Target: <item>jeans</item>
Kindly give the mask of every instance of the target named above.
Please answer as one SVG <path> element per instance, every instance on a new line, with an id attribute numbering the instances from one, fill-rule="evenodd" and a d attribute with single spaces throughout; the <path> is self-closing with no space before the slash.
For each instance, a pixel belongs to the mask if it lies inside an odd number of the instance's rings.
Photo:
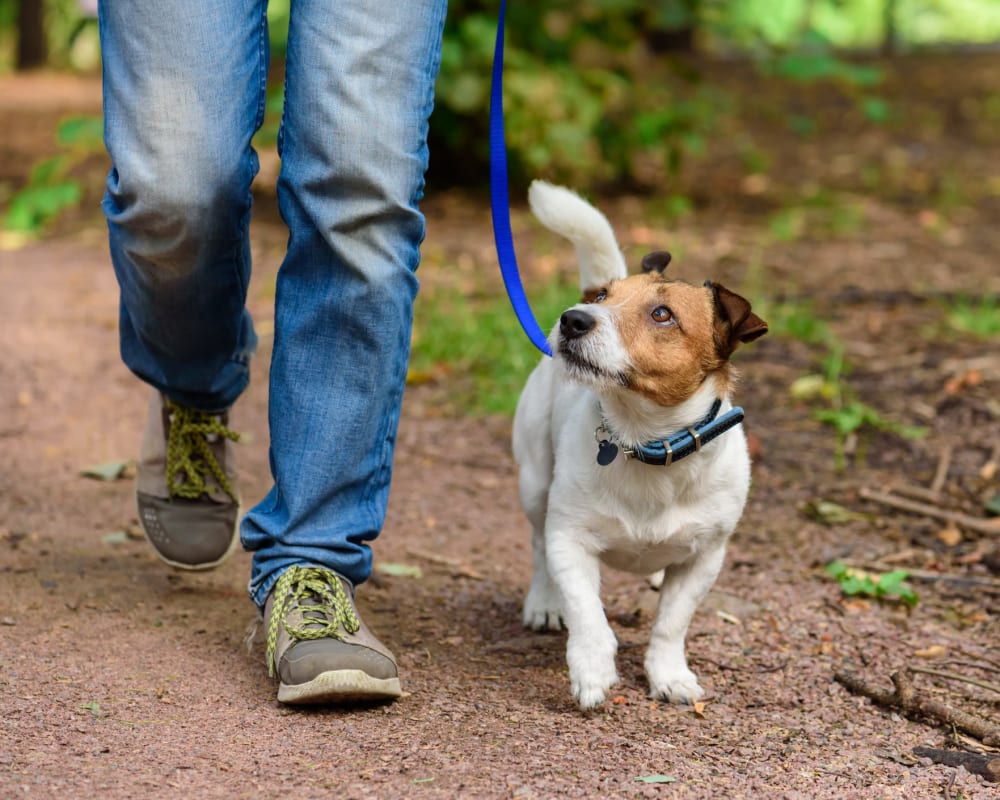
<path id="1" fill-rule="evenodd" d="M 370 545 L 383 526 L 408 356 L 419 251 L 426 227 L 418 209 L 428 160 L 427 131 L 440 55 L 446 0 L 292 0 L 286 67 L 285 102 L 280 133 L 279 209 L 289 229 L 288 249 L 277 278 L 274 342 L 269 385 L 270 464 L 275 486 L 241 521 L 241 543 L 254 554 L 249 591 L 260 608 L 281 572 L 294 563 L 331 568 L 357 585 L 371 575 Z M 179 403 L 210 412 L 230 407 L 247 385 L 256 338 L 245 304 L 250 268 L 248 229 L 257 157 L 249 142 L 263 120 L 269 45 L 264 0 L 102 0 L 100 8 L 106 142 L 112 163 L 104 199 L 112 261 L 121 288 L 120 331 L 122 359 L 135 374 Z"/>

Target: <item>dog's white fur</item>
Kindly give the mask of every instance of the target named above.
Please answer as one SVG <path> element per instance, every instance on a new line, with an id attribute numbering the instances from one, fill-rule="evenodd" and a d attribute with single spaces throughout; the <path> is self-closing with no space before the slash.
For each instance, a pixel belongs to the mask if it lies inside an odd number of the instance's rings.
<path id="1" fill-rule="evenodd" d="M 741 516 L 749 488 L 750 464 L 745 437 L 739 425 L 705 446 L 702 451 L 666 467 L 643 464 L 620 455 L 608 467 L 596 464 L 595 429 L 605 420 L 621 442 L 643 442 L 682 430 L 705 416 L 716 397 L 723 397 L 722 414 L 731 407 L 727 387 L 711 376 L 677 404 L 666 407 L 629 389 L 616 377 L 631 366 L 630 343 L 622 340 L 615 319 L 621 307 L 594 303 L 576 305 L 596 318 L 596 326 L 580 345 L 594 369 L 580 370 L 560 357 L 560 325 L 549 336 L 556 358 L 544 358 L 532 373 L 521 395 L 514 422 L 513 449 L 520 471 L 520 498 L 533 529 L 533 577 L 523 610 L 523 623 L 534 630 L 568 628 L 567 656 L 572 692 L 582 709 L 598 706 L 618 679 L 615 664 L 617 642 L 605 616 L 600 596 L 600 564 L 647 576 L 662 571 L 661 593 L 645 662 L 651 696 L 691 704 L 704 693 L 686 660 L 684 642 L 691 618 L 722 568 L 726 543 Z M 528 195 L 533 212 L 543 224 L 575 243 L 579 261 L 582 290 L 602 287 L 627 278 L 626 264 L 607 218 L 572 191 L 535 181 Z"/>

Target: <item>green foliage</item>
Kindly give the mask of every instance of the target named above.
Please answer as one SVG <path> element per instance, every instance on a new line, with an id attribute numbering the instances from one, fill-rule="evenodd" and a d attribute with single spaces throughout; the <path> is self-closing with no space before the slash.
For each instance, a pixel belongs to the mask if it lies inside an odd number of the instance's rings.
<path id="1" fill-rule="evenodd" d="M 852 568 L 840 561 L 834 561 L 825 568 L 826 573 L 837 580 L 843 593 L 850 596 L 859 596 L 877 599 L 891 599 L 899 601 L 911 608 L 917 605 L 919 598 L 917 593 L 905 582 L 910 573 L 904 570 L 895 570 L 878 575 Z"/>
<path id="2" fill-rule="evenodd" d="M 819 421 L 832 426 L 838 435 L 835 456 L 838 472 L 846 467 L 846 443 L 851 436 L 866 430 L 885 431 L 910 439 L 920 439 L 927 435 L 927 428 L 906 425 L 887 419 L 874 407 L 855 398 L 852 388 L 842 379 L 848 368 L 844 360 L 842 346 L 834 342 L 828 355 L 824 361 L 825 373 L 823 386 L 830 388 L 827 408 L 816 410 L 813 416 Z"/>
<path id="3" fill-rule="evenodd" d="M 911 440 L 925 437 L 928 431 L 922 427 L 906 425 L 887 418 L 876 408 L 858 399 L 846 378 L 851 369 L 845 358 L 843 345 L 825 321 L 817 315 L 809 303 L 799 302 L 772 303 L 765 301 L 753 303 L 763 318 L 768 320 L 770 334 L 803 342 L 824 353 L 821 359 L 822 372 L 802 375 L 791 384 L 789 391 L 794 400 L 823 406 L 812 411 L 814 418 L 832 427 L 837 435 L 835 460 L 838 472 L 846 467 L 846 445 L 849 438 L 866 431 L 885 431 Z"/>
<path id="4" fill-rule="evenodd" d="M 1000 301 L 995 294 L 974 299 L 962 297 L 950 303 L 946 318 L 947 324 L 951 329 L 960 333 L 985 338 L 990 338 L 1000 335 Z"/>
<path id="5" fill-rule="evenodd" d="M 866 222 L 864 205 L 860 199 L 847 194 L 816 187 L 807 193 L 804 198 L 798 198 L 791 204 L 771 214 L 768 221 L 768 232 L 775 240 L 783 242 L 794 241 L 808 235 L 815 238 L 854 235 L 862 230 Z"/>
<path id="6" fill-rule="evenodd" d="M 815 415 L 818 420 L 832 425 L 843 438 L 866 427 L 878 430 L 888 431 L 909 439 L 919 439 L 927 436 L 927 429 L 919 426 L 908 426 L 887 419 L 872 406 L 856 400 L 852 400 L 834 408 L 817 411 Z"/>
<path id="7" fill-rule="evenodd" d="M 61 121 L 56 130 L 56 140 L 62 149 L 59 154 L 42 160 L 33 167 L 27 185 L 13 196 L 1 223 L 4 230 L 36 236 L 64 210 L 78 206 L 83 194 L 80 181 L 73 176 L 73 170 L 86 159 L 103 150 L 103 130 L 100 118 L 85 116 L 72 116 Z"/>
<path id="8" fill-rule="evenodd" d="M 499 413 L 512 414 L 527 376 L 540 359 L 540 355 L 524 334 L 505 296 L 467 296 L 451 289 L 422 292 L 416 306 L 411 361 L 411 374 L 436 374 L 442 372 L 468 377 L 468 383 L 456 387 L 456 401 L 462 410 L 477 414 Z M 548 330 L 563 311 L 579 300 L 579 287 L 565 283 L 552 283 L 538 288 L 531 298 L 533 312 L 544 330 Z"/>
<path id="9" fill-rule="evenodd" d="M 759 300 L 754 303 L 755 310 L 768 322 L 769 332 L 772 336 L 785 337 L 811 344 L 830 344 L 834 342 L 834 337 L 826 321 L 819 317 L 811 303 L 803 301 L 774 302 L 767 300 Z"/>
<path id="10" fill-rule="evenodd" d="M 504 105 L 508 152 L 512 176 L 520 183 L 539 174 L 576 185 L 612 180 L 645 183 L 677 170 L 684 158 L 702 154 L 709 132 L 725 109 L 725 96 L 678 73 L 664 59 L 651 59 L 641 43 L 659 30 L 692 24 L 694 3 L 675 0 L 651 8 L 640 0 L 553 0 L 542 7 L 516 4 L 508 9 L 504 72 Z M 473 0 L 452 0 L 446 28 L 432 129 L 432 152 L 463 153 L 465 164 L 448 163 L 450 168 L 466 166 L 470 176 L 482 176 L 486 156 L 488 97 L 497 21 L 493 6 L 486 12 Z M 461 180 L 462 174 L 449 174 L 448 179 Z"/>

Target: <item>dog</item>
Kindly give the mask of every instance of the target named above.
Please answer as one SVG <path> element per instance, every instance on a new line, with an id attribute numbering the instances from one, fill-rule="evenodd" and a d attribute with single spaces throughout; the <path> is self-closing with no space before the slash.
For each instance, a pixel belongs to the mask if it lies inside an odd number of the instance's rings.
<path id="1" fill-rule="evenodd" d="M 535 180 L 529 190 L 529 205 L 540 223 L 575 244 L 583 301 L 564 312 L 548 339 L 555 357 L 543 359 L 530 376 L 519 399 L 513 425 L 513 453 L 519 468 L 519 497 L 533 530 L 533 575 L 523 608 L 523 625 L 534 630 L 568 630 L 567 657 L 572 694 L 582 709 L 598 707 L 618 680 L 615 663 L 617 641 L 607 621 L 600 596 L 600 564 L 654 578 L 660 583 L 660 595 L 644 664 L 652 698 L 692 704 L 705 694 L 686 661 L 685 638 L 693 614 L 714 583 L 723 564 L 727 541 L 742 515 L 750 484 L 750 461 L 739 410 L 729 400 L 736 376 L 729 360 L 737 346 L 766 334 L 767 324 L 752 312 L 750 302 L 715 282 L 699 287 L 664 276 L 671 255 L 659 250 L 642 258 L 642 273 L 630 277 L 610 223 L 602 213 L 568 189 Z"/>

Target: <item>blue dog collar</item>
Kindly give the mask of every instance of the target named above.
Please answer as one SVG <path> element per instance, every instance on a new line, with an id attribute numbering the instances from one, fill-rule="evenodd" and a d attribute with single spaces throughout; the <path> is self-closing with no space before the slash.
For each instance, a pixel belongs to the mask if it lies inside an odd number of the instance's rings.
<path id="1" fill-rule="evenodd" d="M 707 415 L 695 424 L 665 439 L 646 442 L 635 447 L 616 444 L 605 421 L 594 431 L 598 444 L 597 463 L 603 467 L 612 463 L 620 451 L 627 458 L 633 458 L 645 464 L 667 466 L 700 450 L 703 446 L 742 422 L 744 418 L 744 410 L 740 407 L 734 407 L 720 417 L 721 400 L 716 399 Z"/>

